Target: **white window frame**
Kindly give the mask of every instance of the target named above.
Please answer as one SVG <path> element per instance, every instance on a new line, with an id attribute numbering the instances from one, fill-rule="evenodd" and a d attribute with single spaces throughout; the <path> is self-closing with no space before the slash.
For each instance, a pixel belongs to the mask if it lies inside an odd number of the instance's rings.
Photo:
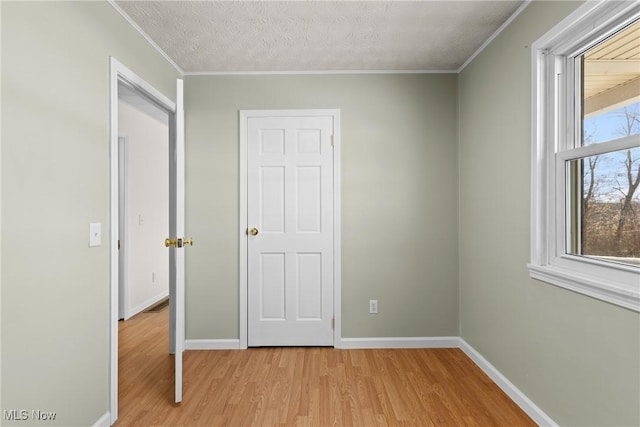
<path id="1" fill-rule="evenodd" d="M 609 151 L 640 146 L 640 135 L 603 143 L 581 147 L 574 146 L 579 130 L 576 125 L 575 115 L 579 112 L 576 104 L 579 79 L 574 58 L 618 30 L 640 17 L 640 4 L 634 1 L 602 1 L 588 1 L 538 40 L 532 46 L 532 173 L 531 196 L 531 261 L 528 266 L 531 277 L 589 296 L 640 312 L 640 268 L 569 254 L 566 250 L 566 161 L 598 153 L 602 150 Z"/>

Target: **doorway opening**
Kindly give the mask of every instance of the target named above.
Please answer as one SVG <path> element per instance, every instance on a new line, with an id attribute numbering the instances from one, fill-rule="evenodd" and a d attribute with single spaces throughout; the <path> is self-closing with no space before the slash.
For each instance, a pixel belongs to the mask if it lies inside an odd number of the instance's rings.
<path id="1" fill-rule="evenodd" d="M 123 81 L 118 81 L 118 94 L 119 228 L 119 318 L 123 321 L 156 305 L 169 297 L 169 252 L 161 243 L 169 232 L 169 112 L 159 107 Z"/>
<path id="2" fill-rule="evenodd" d="M 167 345 L 168 352 L 174 354 L 173 361 L 176 403 L 182 401 L 182 353 L 184 346 L 184 252 L 176 246 L 167 245 L 165 241 L 178 241 L 177 234 L 184 235 L 184 153 L 182 95 L 182 80 L 177 81 L 177 105 L 112 57 L 110 63 L 110 257 L 110 423 L 114 424 L 118 417 L 118 383 L 119 329 L 118 320 L 128 318 L 168 297 L 170 318 Z M 133 277 L 131 270 L 133 258 L 139 264 L 151 264 L 141 267 L 144 282 L 150 282 L 151 286 L 148 290 L 132 292 L 131 284 Z M 133 135 L 139 145 L 143 134 L 148 137 L 151 127 L 156 129 L 157 136 L 150 138 L 152 144 L 161 141 L 162 151 L 134 153 L 134 149 L 142 149 L 141 145 L 133 146 Z M 140 256 L 132 258 L 136 248 L 132 244 L 132 229 L 134 225 L 147 236 L 150 243 Z M 142 209 L 131 209 L 132 196 L 145 198 L 155 189 L 159 194 Z M 150 126 L 150 122 L 140 125 L 145 116 L 149 119 L 159 121 L 161 126 Z M 167 290 L 159 289 L 162 282 L 167 283 Z M 149 163 L 149 157 L 154 157 L 154 161 Z M 145 239 L 138 236 L 138 243 Z"/>

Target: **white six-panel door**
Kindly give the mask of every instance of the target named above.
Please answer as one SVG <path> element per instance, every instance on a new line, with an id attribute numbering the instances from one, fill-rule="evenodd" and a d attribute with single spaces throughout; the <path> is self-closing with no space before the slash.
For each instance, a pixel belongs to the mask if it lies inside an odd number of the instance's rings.
<path id="1" fill-rule="evenodd" d="M 334 131 L 332 116 L 248 117 L 247 126 L 247 251 L 248 346 L 329 346 L 334 344 L 332 321 L 334 313 L 334 254 L 333 157 L 332 136 Z"/>

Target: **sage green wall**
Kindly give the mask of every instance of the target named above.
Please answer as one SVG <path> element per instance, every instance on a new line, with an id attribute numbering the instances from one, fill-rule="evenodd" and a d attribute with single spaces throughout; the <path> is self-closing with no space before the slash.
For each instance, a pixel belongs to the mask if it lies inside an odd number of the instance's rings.
<path id="1" fill-rule="evenodd" d="M 637 426 L 640 422 L 640 317 L 637 313 L 529 278 L 526 266 L 529 259 L 531 108 L 531 44 L 573 10 L 580 3 L 568 2 L 534 2 L 460 74 L 459 80 L 460 246 L 460 335 L 560 425 Z"/>
<path id="2" fill-rule="evenodd" d="M 450 75 L 197 76 L 186 77 L 187 141 L 187 230 L 197 241 L 187 257 L 187 339 L 238 338 L 238 109 L 340 108 L 342 112 L 342 312 L 344 337 L 418 336 L 458 335 L 458 319 L 461 335 L 555 420 L 564 425 L 638 425 L 640 393 L 640 319 L 638 314 L 530 279 L 525 266 L 529 258 L 530 44 L 576 6 L 567 2 L 534 3 L 458 77 Z M 89 425 L 108 410 L 108 334 L 109 80 L 108 55 L 113 55 L 173 100 L 177 73 L 105 2 L 12 3 L 0 2 L 2 30 L 2 381 L 2 409 L 38 409 L 58 412 L 56 422 L 47 425 Z M 88 249 L 88 222 L 103 223 L 103 246 Z M 379 315 L 366 314 L 371 297 L 380 301 Z M 458 232 L 458 174 L 460 181 L 460 227 Z"/>
<path id="3" fill-rule="evenodd" d="M 55 422 L 47 421 L 41 425 L 90 426 L 109 409 L 109 55 L 114 56 L 170 98 L 175 99 L 175 79 L 178 73 L 106 2 L 2 2 L 1 23 L 2 47 L 2 292 L 1 296 L 2 332 L 1 410 L 32 409 L 57 412 Z M 102 247 L 88 248 L 89 222 L 102 222 Z M 39 424 L 31 419 L 27 424 Z"/>
<path id="4" fill-rule="evenodd" d="M 186 323 L 188 339 L 233 339 L 239 337 L 238 315 L 239 305 L 238 252 L 239 220 L 239 167 L 238 112 L 242 109 L 337 108 L 341 110 L 342 132 L 342 337 L 458 336 L 457 247 L 457 177 L 456 156 L 457 124 L 456 119 L 457 75 L 274 75 L 269 76 L 188 76 L 185 85 L 187 176 L 187 233 L 197 241 L 187 255 Z M 379 315 L 368 315 L 368 299 L 379 299 Z"/>

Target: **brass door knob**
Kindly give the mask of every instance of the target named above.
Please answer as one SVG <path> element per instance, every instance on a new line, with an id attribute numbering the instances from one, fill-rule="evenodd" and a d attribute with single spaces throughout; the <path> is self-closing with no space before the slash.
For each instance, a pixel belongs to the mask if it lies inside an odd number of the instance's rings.
<path id="1" fill-rule="evenodd" d="M 177 240 L 179 239 L 174 239 L 166 238 L 165 241 L 165 247 L 169 247 L 178 245 L 177 244 Z"/>
<path id="2" fill-rule="evenodd" d="M 183 241 L 183 243 L 186 247 L 186 245 L 193 246 L 193 239 L 191 238 L 185 238 Z"/>
<path id="3" fill-rule="evenodd" d="M 250 234 L 253 236 L 255 236 L 259 234 L 259 232 L 257 228 L 253 228 L 250 230 Z"/>

